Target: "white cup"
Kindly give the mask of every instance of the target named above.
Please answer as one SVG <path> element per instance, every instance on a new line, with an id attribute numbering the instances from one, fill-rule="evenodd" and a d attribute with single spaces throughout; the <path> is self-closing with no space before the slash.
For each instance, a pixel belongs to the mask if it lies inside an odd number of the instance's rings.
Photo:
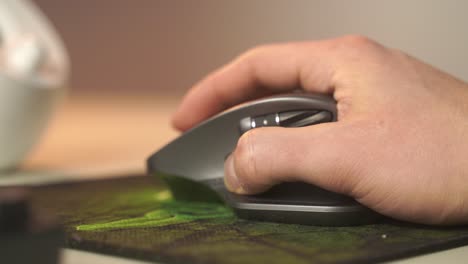
<path id="1" fill-rule="evenodd" d="M 15 168 L 25 157 L 28 152 L 39 139 L 53 111 L 66 89 L 69 70 L 68 57 L 61 41 L 54 31 L 51 25 L 37 7 L 27 0 L 1 0 L 0 5 L 0 33 L 1 37 L 0 54 L 0 171 Z"/>
<path id="2" fill-rule="evenodd" d="M 16 167 L 21 162 L 28 152 L 38 140 L 48 121 L 63 92 L 64 88 L 46 88 L 38 86 L 33 86 L 29 83 L 23 83 L 9 79 L 0 75 L 0 170 L 9 169 Z"/>

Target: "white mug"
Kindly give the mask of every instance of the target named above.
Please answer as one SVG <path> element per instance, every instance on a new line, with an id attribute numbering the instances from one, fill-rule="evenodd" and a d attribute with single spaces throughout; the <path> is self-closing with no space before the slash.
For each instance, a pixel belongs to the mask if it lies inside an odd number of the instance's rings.
<path id="1" fill-rule="evenodd" d="M 55 107 L 66 90 L 69 71 L 69 61 L 64 47 L 61 41 L 46 18 L 34 4 L 26 0 L 1 0 L 0 5 L 0 37 L 1 41 L 0 48 L 0 171 L 16 167 L 25 157 L 28 152 L 39 139 Z"/>

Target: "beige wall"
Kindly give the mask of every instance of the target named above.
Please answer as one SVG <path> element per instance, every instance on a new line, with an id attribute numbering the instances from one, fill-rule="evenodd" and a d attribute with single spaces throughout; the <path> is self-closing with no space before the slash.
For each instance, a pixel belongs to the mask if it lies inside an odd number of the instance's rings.
<path id="1" fill-rule="evenodd" d="M 65 40 L 71 54 L 73 69 L 72 85 L 75 91 L 120 91 L 170 93 L 179 95 L 195 81 L 248 47 L 263 43 L 295 40 L 316 39 L 354 33 L 367 35 L 390 46 L 402 49 L 463 79 L 468 81 L 468 1 L 444 0 L 400 0 L 384 1 L 366 0 L 352 1 L 324 0 L 320 1 L 306 0 L 166 0 L 35 0 L 56 25 Z"/>

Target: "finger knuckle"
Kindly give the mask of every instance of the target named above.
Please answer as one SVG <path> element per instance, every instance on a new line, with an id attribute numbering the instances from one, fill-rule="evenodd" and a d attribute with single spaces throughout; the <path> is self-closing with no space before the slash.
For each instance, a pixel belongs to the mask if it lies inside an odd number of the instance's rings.
<path id="1" fill-rule="evenodd" d="M 247 71 L 252 73 L 253 76 L 255 76 L 255 71 L 257 67 L 257 64 L 259 60 L 271 47 L 270 45 L 260 45 L 262 46 L 257 46 L 250 49 L 243 53 L 235 59 L 234 64 L 238 67 L 242 68 Z"/>
<path id="2" fill-rule="evenodd" d="M 372 39 L 369 38 L 369 37 L 362 35 L 347 35 L 342 38 L 341 41 L 345 42 L 347 45 L 358 48 L 366 48 L 373 47 L 378 45 L 377 42 Z"/>
<path id="3" fill-rule="evenodd" d="M 260 58 L 271 56 L 273 54 L 288 52 L 299 49 L 308 43 L 292 42 L 287 43 L 282 43 L 264 44 L 256 46 L 248 50 L 239 56 L 239 61 L 248 62 L 256 62 Z"/>
<path id="4" fill-rule="evenodd" d="M 235 153 L 236 165 L 236 169 L 237 175 L 240 181 L 249 183 L 251 182 L 255 182 L 255 179 L 258 178 L 257 154 L 256 153 L 255 143 L 254 143 L 258 133 L 255 129 L 249 131 L 242 135 L 238 142 Z"/>
<path id="5" fill-rule="evenodd" d="M 341 54 L 346 57 L 357 58 L 361 59 L 366 58 L 373 58 L 381 56 L 384 52 L 385 48 L 377 42 L 365 36 L 361 35 L 349 35 L 333 40 L 335 41 L 332 46 Z"/>
<path id="6" fill-rule="evenodd" d="M 389 49 L 389 51 L 394 59 L 398 61 L 402 66 L 404 65 L 408 66 L 409 65 L 411 66 L 414 62 L 414 58 L 410 55 L 403 51 L 398 49 Z"/>
<path id="7" fill-rule="evenodd" d="M 255 57 L 259 55 L 269 51 L 275 48 L 276 45 L 272 44 L 264 44 L 262 45 L 258 45 L 246 51 L 242 56 L 242 57 L 246 58 L 250 58 Z"/>

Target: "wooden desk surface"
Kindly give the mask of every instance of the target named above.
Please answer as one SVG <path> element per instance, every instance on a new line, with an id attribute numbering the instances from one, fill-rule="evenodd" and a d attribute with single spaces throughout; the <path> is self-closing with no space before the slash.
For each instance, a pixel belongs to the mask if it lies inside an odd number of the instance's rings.
<path id="1" fill-rule="evenodd" d="M 144 172 L 145 159 L 153 152 L 168 142 L 178 134 L 170 125 L 170 117 L 181 98 L 153 95 L 118 96 L 106 95 L 82 95 L 67 98 L 51 121 L 41 140 L 32 151 L 22 166 L 27 170 L 45 170 L 64 171 L 81 170 L 85 168 L 110 167 L 115 166 Z"/>

